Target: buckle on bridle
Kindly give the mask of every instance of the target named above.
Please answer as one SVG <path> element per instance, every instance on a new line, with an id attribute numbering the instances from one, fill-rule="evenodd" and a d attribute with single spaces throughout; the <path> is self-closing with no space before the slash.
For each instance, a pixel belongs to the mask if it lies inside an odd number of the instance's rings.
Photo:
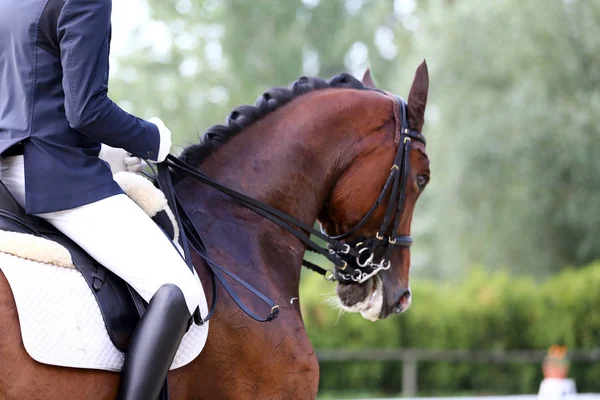
<path id="1" fill-rule="evenodd" d="M 347 267 L 348 266 L 347 262 L 342 260 L 343 266 L 341 267 L 337 267 L 340 269 L 338 270 L 344 271 Z"/>
<path id="2" fill-rule="evenodd" d="M 405 144 L 411 141 L 411 138 L 409 137 L 405 137 L 404 140 L 404 144 Z M 405 132 L 408 133 L 408 129 L 407 128 Z"/>
<path id="3" fill-rule="evenodd" d="M 268 318 L 267 317 L 267 321 L 271 321 L 275 319 L 278 316 L 279 312 L 279 307 L 278 305 L 274 305 L 271 309 L 271 312 Z"/>
<path id="4" fill-rule="evenodd" d="M 396 244 L 396 238 L 389 237 L 388 240 L 389 243 L 393 245 L 394 244 Z"/>
<path id="5" fill-rule="evenodd" d="M 342 249 L 340 250 L 335 250 L 335 248 L 329 248 L 328 252 L 333 255 L 337 253 L 348 254 L 350 253 L 351 249 L 350 245 L 344 243 L 340 245 L 342 245 Z"/>
<path id="6" fill-rule="evenodd" d="M 376 234 L 376 238 L 379 240 L 384 240 L 384 236 L 380 235 L 378 231 Z"/>

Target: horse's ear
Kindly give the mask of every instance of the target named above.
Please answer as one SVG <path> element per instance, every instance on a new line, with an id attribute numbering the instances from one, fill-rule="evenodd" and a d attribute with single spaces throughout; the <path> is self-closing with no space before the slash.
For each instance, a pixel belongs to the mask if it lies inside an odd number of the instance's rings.
<path id="1" fill-rule="evenodd" d="M 417 69 L 413 83 L 409 93 L 407 108 L 409 124 L 409 128 L 418 132 L 421 132 L 424 124 L 425 106 L 426 107 L 429 83 L 428 71 L 425 59 Z"/>
<path id="2" fill-rule="evenodd" d="M 366 86 L 372 88 L 376 88 L 376 86 L 371 76 L 370 68 L 367 68 L 367 69 L 364 74 L 362 79 L 362 83 Z"/>

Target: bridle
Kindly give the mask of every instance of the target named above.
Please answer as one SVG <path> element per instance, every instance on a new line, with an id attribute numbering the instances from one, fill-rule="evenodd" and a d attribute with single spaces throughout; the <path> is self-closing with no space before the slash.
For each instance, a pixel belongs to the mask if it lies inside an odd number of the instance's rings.
<path id="1" fill-rule="evenodd" d="M 406 195 L 406 186 L 410 170 L 410 152 L 413 140 L 426 144 L 426 140 L 422 134 L 409 128 L 406 102 L 400 97 L 386 92 L 382 92 L 393 100 L 394 108 L 394 113 L 396 125 L 395 142 L 398 148 L 390 173 L 383 188 L 374 204 L 365 215 L 349 232 L 336 236 L 327 236 L 329 245 L 329 252 L 336 261 L 329 259 L 336 265 L 333 273 L 307 261 L 303 262 L 306 267 L 322 274 L 329 280 L 335 280 L 342 283 L 356 283 L 361 284 L 383 270 L 391 268 L 391 253 L 394 247 L 410 247 L 413 241 L 410 235 L 394 235 L 398 230 L 403 212 Z M 384 200 L 391 187 L 390 199 L 382 224 L 374 238 L 348 243 L 341 243 L 340 240 L 353 234 L 367 222 L 377 208 Z M 385 257 L 375 262 L 375 251 L 382 246 L 385 252 Z M 321 233 L 326 234 L 322 229 Z M 390 227 L 393 218 L 393 223 Z"/>
<path id="2" fill-rule="evenodd" d="M 214 281 L 216 277 L 236 303 L 249 315 L 258 321 L 271 321 L 278 315 L 279 307 L 251 286 L 215 263 L 211 258 L 200 236 L 174 190 L 171 178 L 171 170 L 181 176 L 188 177 L 207 185 L 235 199 L 247 207 L 286 230 L 304 243 L 309 250 L 322 255 L 334 264 L 333 271 L 303 260 L 304 266 L 323 275 L 327 280 L 348 283 L 361 284 L 381 271 L 391 268 L 390 256 L 393 247 L 410 247 L 413 239 L 408 235 L 395 235 L 401 222 L 406 195 L 406 186 L 410 170 L 410 152 L 413 140 L 426 144 L 425 138 L 421 134 L 409 128 L 407 116 L 407 103 L 401 98 L 389 93 L 374 89 L 390 97 L 394 105 L 394 115 L 396 124 L 395 141 L 398 148 L 390 173 L 382 190 L 376 201 L 366 214 L 349 232 L 336 236 L 331 236 L 269 205 L 247 196 L 215 181 L 192 166 L 172 155 L 168 156 L 165 162 L 158 164 L 157 183 L 165 195 L 180 227 L 182 245 L 188 266 L 193 269 L 188 245 L 203 258 L 213 273 L 213 302 L 208 316 L 201 321 L 207 321 L 214 312 L 216 301 L 216 286 Z M 271 307 L 271 313 L 267 318 L 261 319 L 243 305 L 224 278 L 223 273 L 237 281 Z M 340 241 L 357 231 L 370 219 L 376 209 L 386 198 L 391 189 L 390 199 L 383 222 L 374 238 L 356 242 L 344 242 Z M 378 262 L 374 261 L 375 251 L 381 247 L 385 249 L 385 257 Z M 329 244 L 326 249 L 312 239 L 311 234 Z"/>

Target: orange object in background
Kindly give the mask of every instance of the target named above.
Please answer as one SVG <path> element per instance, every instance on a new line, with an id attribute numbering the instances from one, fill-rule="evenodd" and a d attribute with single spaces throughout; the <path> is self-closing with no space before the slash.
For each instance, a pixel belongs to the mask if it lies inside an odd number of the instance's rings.
<path id="1" fill-rule="evenodd" d="M 540 385 L 538 396 L 541 399 L 559 399 L 566 395 L 575 394 L 576 390 L 575 381 L 568 378 L 570 363 L 568 356 L 568 350 L 566 346 L 553 345 L 549 349 L 547 355 L 543 361 L 542 368 L 544 379 Z"/>

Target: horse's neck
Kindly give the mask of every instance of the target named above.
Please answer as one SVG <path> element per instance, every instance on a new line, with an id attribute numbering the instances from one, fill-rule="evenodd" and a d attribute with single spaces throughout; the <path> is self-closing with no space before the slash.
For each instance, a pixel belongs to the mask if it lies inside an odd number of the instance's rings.
<path id="1" fill-rule="evenodd" d="M 348 117 L 343 118 L 339 112 L 314 118 L 315 107 L 310 105 L 319 94 L 328 95 L 324 93 L 309 93 L 309 94 L 294 100 L 293 104 L 263 118 L 229 141 L 202 165 L 202 170 L 213 178 L 265 203 L 269 204 L 308 223 L 314 221 L 338 174 L 344 167 L 339 155 L 345 154 L 353 141 L 349 129 L 345 129 L 344 125 L 352 125 Z"/>
<path id="2" fill-rule="evenodd" d="M 309 224 L 313 223 L 329 194 L 335 181 L 349 160 L 342 159 L 353 143 L 350 132 L 352 124 L 347 117 L 342 119 L 339 109 L 328 118 L 321 112 L 318 119 L 303 110 L 314 110 L 315 95 L 309 94 L 294 100 L 294 103 L 258 121 L 225 144 L 202 165 L 201 169 L 215 180 L 285 212 Z M 266 268 L 286 268 L 288 273 L 299 278 L 301 261 L 305 248 L 301 242 L 283 229 L 221 193 L 201 185 L 186 188 L 189 180 L 181 191 L 193 193 L 193 198 L 187 199 L 193 206 L 194 222 L 205 238 L 210 251 L 220 252 L 222 257 L 259 270 Z"/>

